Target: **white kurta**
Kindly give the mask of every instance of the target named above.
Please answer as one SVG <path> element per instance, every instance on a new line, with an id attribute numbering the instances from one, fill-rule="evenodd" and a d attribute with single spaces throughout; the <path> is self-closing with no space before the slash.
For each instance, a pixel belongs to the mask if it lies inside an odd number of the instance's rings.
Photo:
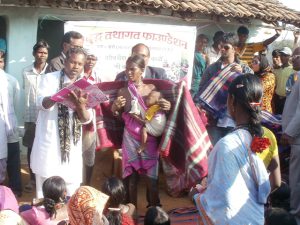
<path id="1" fill-rule="evenodd" d="M 44 75 L 39 86 L 38 91 L 37 107 L 40 109 L 37 120 L 36 127 L 36 134 L 31 155 L 31 164 L 30 166 L 32 170 L 36 175 L 47 178 L 51 176 L 60 176 L 68 183 L 82 183 L 82 144 L 81 137 L 76 146 L 73 143 L 73 138 L 71 133 L 71 145 L 70 158 L 69 162 L 62 162 L 58 129 L 58 105 L 56 104 L 52 107 L 46 110 L 42 105 L 43 97 L 51 96 L 59 90 L 59 83 L 61 74 L 60 70 L 55 72 Z M 70 82 L 69 78 L 65 75 L 64 82 L 65 84 Z M 92 116 L 92 110 L 89 109 L 90 119 L 87 123 L 91 122 Z M 69 108 L 69 114 L 74 113 Z M 72 123 L 70 120 L 70 127 Z"/>

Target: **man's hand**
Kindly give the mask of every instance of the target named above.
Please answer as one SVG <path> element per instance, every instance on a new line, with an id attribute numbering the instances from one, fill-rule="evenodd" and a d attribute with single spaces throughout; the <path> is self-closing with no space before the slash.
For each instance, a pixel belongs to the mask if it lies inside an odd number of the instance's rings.
<path id="1" fill-rule="evenodd" d="M 171 107 L 171 103 L 165 99 L 163 98 L 161 98 L 158 102 L 158 103 L 162 110 L 166 111 L 170 111 Z"/>
<path id="2" fill-rule="evenodd" d="M 42 102 L 42 106 L 46 109 L 48 109 L 52 107 L 56 102 L 50 99 L 52 98 L 49 96 L 47 97 L 45 97 Z"/>
<path id="3" fill-rule="evenodd" d="M 71 92 L 68 97 L 69 97 L 69 99 L 76 107 L 76 109 L 85 109 L 86 105 L 88 101 L 88 95 L 87 93 L 83 94 L 81 90 L 74 89 L 76 90 L 72 91 Z"/>
<path id="4" fill-rule="evenodd" d="M 232 65 L 231 71 L 242 73 L 243 70 L 241 66 L 242 65 L 236 64 L 233 66 Z"/>

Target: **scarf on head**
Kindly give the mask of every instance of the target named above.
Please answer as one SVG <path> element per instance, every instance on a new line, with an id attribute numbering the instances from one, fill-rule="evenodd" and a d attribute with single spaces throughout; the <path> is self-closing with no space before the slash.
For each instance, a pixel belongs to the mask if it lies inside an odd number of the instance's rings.
<path id="1" fill-rule="evenodd" d="M 102 213 L 105 206 L 109 198 L 109 196 L 103 193 L 92 187 L 86 186 L 80 186 L 76 191 L 69 200 L 68 205 L 68 213 L 70 224 L 75 225 L 97 225 L 102 224 Z"/>
<path id="2" fill-rule="evenodd" d="M 70 129 L 70 116 L 68 108 L 65 105 L 58 103 L 58 123 L 59 137 L 60 143 L 61 157 L 61 161 L 64 162 L 69 161 L 69 156 L 71 148 L 71 139 L 70 141 L 71 133 L 72 132 L 73 142 L 75 146 L 78 142 L 80 138 L 81 134 L 81 124 L 78 118 L 77 112 L 73 112 L 71 120 L 72 127 L 72 131 Z M 61 72 L 59 88 L 62 89 L 63 87 L 64 75 L 64 71 L 62 70 Z"/>
<path id="3" fill-rule="evenodd" d="M 260 70 L 256 72 L 255 71 L 255 75 L 259 76 L 263 76 L 267 73 L 271 71 L 271 67 L 267 58 L 265 55 L 260 55 L 257 57 L 260 63 L 259 62 L 259 66 Z"/>

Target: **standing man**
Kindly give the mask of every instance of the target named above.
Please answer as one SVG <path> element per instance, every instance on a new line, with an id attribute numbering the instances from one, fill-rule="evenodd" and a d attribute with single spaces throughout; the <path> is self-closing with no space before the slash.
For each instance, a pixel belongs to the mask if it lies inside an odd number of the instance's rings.
<path id="1" fill-rule="evenodd" d="M 82 181 L 82 124 L 87 124 L 91 122 L 92 118 L 92 110 L 86 110 L 87 95 L 83 95 L 80 91 L 74 90 L 69 95 L 69 100 L 73 102 L 75 108 L 71 109 L 61 104 L 51 100 L 51 96 L 58 92 L 60 89 L 73 83 L 79 78 L 83 70 L 86 59 L 86 54 L 82 48 L 71 48 L 66 54 L 65 66 L 63 70 L 44 75 L 38 89 L 38 96 L 37 105 L 40 110 L 37 120 L 36 129 L 36 134 L 31 155 L 31 168 L 36 177 L 36 182 L 37 198 L 43 197 L 42 190 L 42 184 L 48 177 L 60 175 L 66 182 L 67 186 L 67 195 L 71 196 L 80 185 Z"/>
<path id="2" fill-rule="evenodd" d="M 148 66 L 148 64 L 150 57 L 150 51 L 149 47 L 142 43 L 139 43 L 132 47 L 131 53 L 132 57 L 134 55 L 141 55 L 144 59 L 146 67 L 143 74 L 142 75 L 143 78 L 150 79 L 156 79 L 169 80 L 167 76 L 166 72 L 163 68 Z M 123 71 L 116 75 L 115 81 L 123 81 L 127 80 L 127 77 L 125 71 Z"/>
<path id="3" fill-rule="evenodd" d="M 35 135 L 36 121 L 38 113 L 38 110 L 36 106 L 37 102 L 37 89 L 40 83 L 42 77 L 45 73 L 46 69 L 48 65 L 47 63 L 49 46 L 47 42 L 41 40 L 34 45 L 32 53 L 35 59 L 34 63 L 30 65 L 23 69 L 23 84 L 25 99 L 24 125 L 25 129 L 25 133 L 23 139 L 23 144 L 27 149 L 27 160 L 29 168 L 30 175 L 30 179 L 29 183 L 25 185 L 25 191 L 32 192 L 35 187 L 35 177 L 30 168 L 30 156 L 32 149 L 34 139 Z"/>
<path id="4" fill-rule="evenodd" d="M 246 43 L 249 36 L 249 30 L 248 28 L 244 26 L 240 26 L 237 31 L 238 36 L 237 53 L 239 57 L 240 60 L 249 65 L 250 65 L 254 55 L 254 53 L 259 52 L 265 50 L 268 45 L 272 43 L 280 36 L 281 32 L 281 30 L 275 30 L 276 34 L 270 38 L 258 43 Z"/>
<path id="5" fill-rule="evenodd" d="M 17 119 L 16 115 L 17 107 L 19 103 L 20 87 L 17 79 L 10 75 L 4 72 L 5 60 L 5 56 L 3 53 L 0 57 L 0 76 L 5 77 L 7 83 L 8 93 L 8 102 L 7 102 L 9 109 L 8 119 L 12 127 L 12 131 L 8 134 L 7 139 L 7 147 L 8 151 L 7 158 L 7 170 L 9 182 L 9 186 L 17 197 L 22 197 L 21 171 L 20 160 L 20 155 L 19 136 Z"/>
<path id="6" fill-rule="evenodd" d="M 209 41 L 208 37 L 207 36 L 203 34 L 199 34 L 196 39 L 195 51 L 194 56 L 193 74 L 192 78 L 191 89 L 190 91 L 193 98 L 194 98 L 197 93 L 198 93 L 200 81 L 201 81 L 202 75 L 207 66 L 208 58 L 208 56 L 204 50 L 205 50 Z"/>
<path id="7" fill-rule="evenodd" d="M 9 121 L 9 116 L 10 112 L 9 111 L 10 107 L 8 107 L 8 85 L 7 80 L 3 73 L 5 72 L 1 69 L 0 70 L 0 142 L 1 146 L 0 151 L 0 185 L 2 185 L 6 177 L 7 157 L 7 137 L 12 130 Z M 0 68 L 4 68 L 4 57 L 5 51 L 4 47 L 3 47 L 0 42 Z M 1 43 L 1 38 L 0 41 Z"/>
<path id="8" fill-rule="evenodd" d="M 215 145 L 219 139 L 225 136 L 229 132 L 230 132 L 235 125 L 232 119 L 227 111 L 226 103 L 228 92 L 227 92 L 230 82 L 236 77 L 244 73 L 253 73 L 249 66 L 241 62 L 236 56 L 235 44 L 234 35 L 231 33 L 225 33 L 221 45 L 221 58 L 217 61 L 209 66 L 205 70 L 200 83 L 199 92 L 199 96 L 195 97 L 195 102 L 200 104 L 207 112 L 208 121 L 207 130 L 210 136 L 212 144 Z M 209 105 L 214 109 L 214 113 L 205 106 Z M 206 97 L 201 94 L 206 93 Z M 205 98 L 209 96 L 209 100 Z"/>
<path id="9" fill-rule="evenodd" d="M 282 65 L 280 69 L 274 70 L 274 72 L 276 79 L 276 83 L 274 100 L 275 106 L 275 114 L 282 114 L 284 106 L 286 99 L 286 87 L 287 81 L 290 75 L 294 72 L 293 67 L 290 63 L 290 59 L 292 54 L 292 50 L 287 47 L 285 47 L 279 51 Z"/>
<path id="10" fill-rule="evenodd" d="M 65 32 L 61 45 L 62 51 L 60 55 L 56 57 L 51 60 L 48 67 L 46 71 L 46 73 L 62 70 L 64 67 L 64 62 L 66 58 L 66 54 L 69 49 L 72 48 L 77 47 L 82 48 L 83 46 L 84 39 L 82 35 L 78 32 L 74 31 L 70 31 L 66 33 Z"/>
<path id="11" fill-rule="evenodd" d="M 83 160 L 85 177 L 84 182 L 85 185 L 90 185 L 95 161 L 96 141 L 96 117 L 94 109 L 93 112 L 93 119 L 91 123 L 83 126 Z M 92 49 L 88 49 L 87 52 L 87 59 L 84 68 L 84 76 L 87 80 L 89 83 L 93 84 L 100 83 L 101 79 L 99 71 L 95 70 L 95 67 L 98 59 L 96 54 Z"/>
<path id="12" fill-rule="evenodd" d="M 300 83 L 298 80 L 294 85 L 290 94 L 287 98 L 284 108 L 282 116 L 282 130 L 283 128 L 282 142 L 287 144 L 288 142 L 291 146 L 291 150 L 289 170 L 289 182 L 291 191 L 290 204 L 291 212 L 295 217 L 298 225 L 300 225 L 300 128 Z M 293 67 L 295 71 L 300 71 L 300 46 L 294 50 L 293 56 Z"/>
<path id="13" fill-rule="evenodd" d="M 211 64 L 215 62 L 221 57 L 221 53 L 220 44 L 221 44 L 224 33 L 223 31 L 216 31 L 213 37 L 213 42 L 212 47 L 211 45 L 208 49 L 207 55 L 208 53 L 209 63 L 207 64 Z"/>

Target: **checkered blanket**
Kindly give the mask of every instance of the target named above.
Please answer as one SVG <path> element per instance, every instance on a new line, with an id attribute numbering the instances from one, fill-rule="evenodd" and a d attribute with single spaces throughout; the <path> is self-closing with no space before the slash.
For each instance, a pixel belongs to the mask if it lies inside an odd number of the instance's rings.
<path id="1" fill-rule="evenodd" d="M 144 80 L 144 83 L 153 83 L 159 91 L 163 94 L 164 98 L 171 102 L 172 106 L 171 110 L 167 116 L 168 120 L 159 145 L 158 149 L 161 153 L 164 163 L 163 167 L 165 172 L 168 189 L 172 195 L 179 195 L 180 192 L 189 188 L 201 179 L 202 177 L 207 175 L 207 152 L 211 149 L 211 144 L 205 127 L 193 102 L 185 80 L 176 84 L 165 80 Z M 98 149 L 108 147 L 121 148 L 124 124 L 122 120 L 115 119 L 110 110 L 112 102 L 116 99 L 118 90 L 127 84 L 124 82 L 104 82 L 97 85 L 108 97 L 110 101 L 100 104 L 96 109 L 96 124 L 98 135 Z"/>

